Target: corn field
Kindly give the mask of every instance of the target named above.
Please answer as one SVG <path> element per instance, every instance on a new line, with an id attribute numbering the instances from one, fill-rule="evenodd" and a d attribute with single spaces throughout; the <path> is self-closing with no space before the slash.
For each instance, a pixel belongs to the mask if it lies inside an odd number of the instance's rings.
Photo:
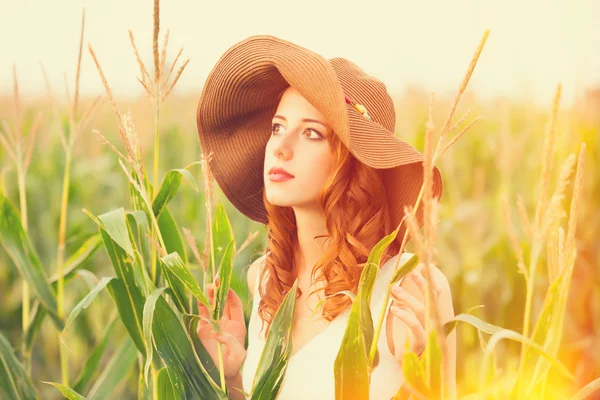
<path id="1" fill-rule="evenodd" d="M 212 179 L 210 154 L 202 154 L 193 117 L 199 97 L 177 94 L 177 80 L 193 65 L 182 50 L 173 59 L 167 58 L 168 32 L 161 27 L 159 2 L 154 0 L 153 49 L 138 48 L 131 30 L 128 39 L 140 68 L 137 78 L 145 97 L 127 102 L 115 97 L 101 67 L 111 56 L 94 52 L 94 43 L 85 42 L 85 15 L 81 22 L 78 73 L 69 83 L 74 92 L 48 85 L 45 97 L 27 98 L 20 93 L 18 66 L 13 69 L 14 91 L 0 95 L 0 399 L 229 399 L 222 368 L 212 360 L 195 333 L 199 318 L 197 300 L 211 309 L 210 323 L 218 330 L 228 289 L 233 289 L 243 301 L 247 323 L 252 305 L 246 278 L 247 268 L 267 245 L 265 226 L 247 219 L 230 204 Z M 424 207 L 426 226 L 419 230 L 413 210 L 407 210 L 405 250 L 415 255 L 399 266 L 387 290 L 420 261 L 440 267 L 451 285 L 456 319 L 432 332 L 423 359 L 408 351 L 403 359 L 404 386 L 394 399 L 451 398 L 445 391 L 438 337 L 457 329 L 457 398 L 580 399 L 600 398 L 600 210 L 600 88 L 588 88 L 569 108 L 561 105 L 562 86 L 559 81 L 549 109 L 501 98 L 483 101 L 468 89 L 469 79 L 485 61 L 486 30 L 453 97 L 436 96 L 416 87 L 395 98 L 397 134 L 426 155 L 425 170 L 438 165 L 444 180 L 444 193 L 439 204 L 431 199 L 431 181 L 426 179 L 418 207 Z M 365 311 L 382 253 L 396 236 L 396 230 L 375 245 L 364 268 L 335 366 L 337 399 L 368 399 L 369 374 L 376 365 L 372 350 L 381 329 L 380 318 Z M 245 393 L 247 399 L 274 399 L 287 369 L 295 298 L 288 295 L 277 312 L 252 388 Z M 95 74 L 106 90 L 95 97 L 78 95 L 79 74 Z M 221 282 L 213 305 L 206 295 L 206 287 L 218 276 Z M 82 57 L 93 59 L 96 70 L 80 70 Z M 144 64 L 141 55 L 152 52 L 152 65 Z"/>

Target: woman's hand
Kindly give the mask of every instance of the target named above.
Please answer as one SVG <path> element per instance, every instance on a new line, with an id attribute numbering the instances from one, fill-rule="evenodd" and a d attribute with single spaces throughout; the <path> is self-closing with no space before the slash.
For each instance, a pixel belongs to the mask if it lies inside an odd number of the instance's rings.
<path id="1" fill-rule="evenodd" d="M 401 365 L 402 364 L 405 348 L 405 343 L 407 336 L 410 344 L 410 350 L 420 355 L 425 348 L 427 341 L 427 335 L 425 331 L 426 323 L 425 297 L 427 292 L 426 282 L 424 274 L 424 264 L 420 263 L 417 267 L 403 278 L 400 284 L 396 284 L 392 290 L 392 302 L 389 314 L 393 317 L 393 339 L 394 355 Z M 433 266 L 430 270 L 432 276 L 430 281 L 433 291 L 433 298 L 436 303 L 438 310 L 440 309 L 439 300 L 444 288 L 438 276 L 442 273 Z M 433 315 L 430 315 L 430 327 L 434 326 Z"/>
<path id="2" fill-rule="evenodd" d="M 218 350 L 218 343 L 222 343 L 222 348 L 224 372 L 226 377 L 232 377 L 239 373 L 246 356 L 246 351 L 244 346 L 246 335 L 246 328 L 242 302 L 235 292 L 230 287 L 222 316 L 219 323 L 221 334 L 218 334 L 207 320 L 200 319 L 197 326 L 197 333 L 200 340 L 208 352 L 217 367 L 219 367 Z M 208 295 L 210 304 L 214 303 L 215 290 L 220 282 L 218 277 L 214 284 L 208 285 Z M 211 311 L 198 300 L 199 315 L 204 318 L 211 319 Z"/>

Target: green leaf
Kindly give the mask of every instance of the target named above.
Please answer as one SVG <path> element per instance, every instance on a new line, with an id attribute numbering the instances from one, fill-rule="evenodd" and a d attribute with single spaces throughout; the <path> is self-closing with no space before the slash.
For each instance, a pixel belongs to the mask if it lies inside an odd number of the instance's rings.
<path id="1" fill-rule="evenodd" d="M 121 279 L 113 279 L 108 284 L 108 289 L 118 310 L 121 319 L 138 349 L 145 356 L 145 346 L 143 337 L 142 324 L 143 308 L 145 300 L 139 291 L 131 288 L 129 292 Z"/>
<path id="2" fill-rule="evenodd" d="M 83 396 L 81 395 L 71 388 L 62 384 L 54 382 L 50 382 L 42 381 L 42 382 L 53 386 L 59 389 L 64 396 L 68 398 L 66 399 L 73 400 L 88 400 Z"/>
<path id="3" fill-rule="evenodd" d="M 127 227 L 126 216 L 125 212 L 123 208 L 120 208 L 98 216 L 98 219 L 102 222 L 103 226 L 101 226 L 102 230 L 106 232 L 115 243 L 119 245 L 127 254 L 133 257 L 133 249 L 129 234 Z"/>
<path id="4" fill-rule="evenodd" d="M 177 252 L 183 261 L 187 264 L 188 260 L 186 251 L 185 250 L 185 246 L 181 236 L 180 231 L 170 211 L 166 208 L 157 219 L 158 225 L 163 237 L 167 253 Z"/>
<path id="5" fill-rule="evenodd" d="M 74 278 L 82 264 L 92 256 L 102 243 L 102 239 L 100 233 L 96 233 L 86 240 L 79 249 L 68 258 L 63 269 L 64 282 L 65 286 Z M 36 337 L 46 316 L 45 308 L 40 306 L 40 302 L 36 299 L 31 310 L 31 319 L 25 334 L 26 350 L 28 353 L 32 348 Z M 54 290 L 57 291 L 58 274 L 55 274 L 48 279 Z"/>
<path id="6" fill-rule="evenodd" d="M 373 360 L 369 360 L 371 345 L 377 346 L 377 343 L 373 343 L 374 331 L 371 309 L 371 300 L 372 292 L 377 276 L 382 255 L 396 237 L 398 230 L 395 231 L 381 239 L 371 250 L 365 266 L 361 274 L 357 295 L 351 307 L 349 318 L 341 345 L 334 364 L 336 399 L 369 398 L 369 376 L 371 367 L 378 364 L 379 355 L 376 350 Z"/>
<path id="7" fill-rule="evenodd" d="M 150 265 L 151 247 L 148 239 L 146 235 L 150 233 L 150 226 L 146 214 L 142 211 L 127 211 L 127 218 L 128 224 L 133 234 L 134 240 L 134 246 L 141 255 L 146 265 Z"/>
<path id="8" fill-rule="evenodd" d="M 225 304 L 228 294 L 231 282 L 233 263 L 234 262 L 235 240 L 231 240 L 227 246 L 223 255 L 219 269 L 219 274 L 220 278 L 215 301 L 215 307 L 213 311 L 213 320 L 220 320 L 222 316 Z"/>
<path id="9" fill-rule="evenodd" d="M 158 223 L 163 239 L 166 248 L 167 254 L 175 252 L 177 253 L 185 265 L 187 265 L 188 261 L 184 243 L 179 232 L 179 229 L 168 208 L 165 208 L 158 218 Z M 177 306 L 179 311 L 183 313 L 192 312 L 189 308 L 189 295 L 186 291 L 184 284 L 165 272 L 166 278 L 175 296 L 175 303 Z"/>
<path id="10" fill-rule="evenodd" d="M 228 397 L 211 378 L 200 362 L 195 352 L 190 338 L 181 319 L 169 305 L 164 298 L 159 296 L 154 309 L 155 315 L 152 321 L 152 337 L 157 353 L 167 368 L 172 369 L 181 377 L 185 391 L 183 398 L 198 398 L 210 400 L 215 399 L 224 400 Z"/>
<path id="11" fill-rule="evenodd" d="M 597 378 L 586 385 L 582 388 L 575 394 L 571 400 L 581 400 L 588 399 L 591 394 L 596 391 L 600 389 L 600 378 Z"/>
<path id="12" fill-rule="evenodd" d="M 403 361 L 403 371 L 406 381 L 412 388 L 420 393 L 427 398 L 431 398 L 432 396 L 426 381 L 426 374 L 425 367 L 421 361 L 415 353 L 410 351 L 404 352 Z"/>
<path id="13" fill-rule="evenodd" d="M 367 357 L 363 334 L 361 330 L 360 313 L 360 303 L 356 300 L 352 305 L 347 325 L 341 345 L 334 364 L 335 386 L 336 399 L 352 399 L 356 398 L 365 399 L 369 399 L 369 362 Z M 356 298 L 359 300 L 360 293 Z M 364 273 L 368 267 L 365 267 Z"/>
<path id="14" fill-rule="evenodd" d="M 40 302 L 36 300 L 33 305 L 31 312 L 31 318 L 24 336 L 26 351 L 30 352 L 33 347 L 37 334 L 40 330 L 43 322 L 47 314 L 46 309 L 42 306 Z"/>
<path id="15" fill-rule="evenodd" d="M 33 385 L 23 366 L 15 356 L 14 351 L 8 340 L 0 332 L 0 398 L 5 399 L 35 399 L 39 398 Z"/>
<path id="16" fill-rule="evenodd" d="M 162 287 L 154 290 L 146 300 L 143 313 L 143 330 L 146 346 L 146 360 L 144 368 L 144 377 L 146 382 L 148 382 L 148 377 L 149 371 L 152 361 L 153 352 L 152 337 L 152 322 L 154 314 L 154 310 L 156 302 L 166 287 Z"/>
<path id="17" fill-rule="evenodd" d="M 164 178 L 158 193 L 155 197 L 152 206 L 154 215 L 158 217 L 170 200 L 174 197 L 178 190 L 182 179 L 185 177 L 191 184 L 195 191 L 199 191 L 194 178 L 190 172 L 186 168 L 182 169 L 174 169 L 169 171 Z"/>
<path id="18" fill-rule="evenodd" d="M 113 330 L 116 325 L 117 315 L 115 311 L 110 319 L 104 331 L 100 336 L 102 340 L 89 356 L 84 365 L 78 377 L 72 385 L 72 389 L 80 393 L 84 392 L 97 369 L 104 354 L 109 341 L 113 339 Z"/>
<path id="19" fill-rule="evenodd" d="M 62 330 L 64 323 L 57 313 L 57 306 L 56 295 L 48 282 L 47 277 L 36 252 L 27 233 L 23 228 L 18 210 L 14 207 L 6 197 L 0 194 L 0 242 L 22 276 L 28 283 L 38 298 L 52 317 L 57 327 Z"/>
<path id="20" fill-rule="evenodd" d="M 182 386 L 181 377 L 171 368 L 162 368 L 158 374 L 157 383 L 158 399 L 163 400 L 179 400 L 183 398 L 181 388 L 182 390 Z"/>
<path id="21" fill-rule="evenodd" d="M 213 248 L 215 267 L 221 264 L 221 260 L 228 246 L 232 240 L 234 241 L 233 248 L 235 253 L 236 246 L 234 234 L 232 226 L 228 218 L 223 204 L 219 202 L 216 208 L 214 218 L 212 224 Z M 214 280 L 214 276 L 212 275 L 208 277 Z"/>
<path id="22" fill-rule="evenodd" d="M 190 314 L 184 314 L 182 318 L 188 334 L 191 340 L 199 360 L 204 368 L 212 379 L 214 382 L 220 381 L 220 373 L 219 369 L 215 364 L 210 355 L 201 342 L 197 335 L 197 323 L 202 318 L 198 315 Z"/>
<path id="23" fill-rule="evenodd" d="M 489 360 L 496 345 L 501 339 L 511 339 L 522 343 L 526 343 L 531 346 L 543 356 L 550 361 L 553 366 L 564 376 L 570 380 L 574 380 L 574 378 L 565 366 L 559 361 L 550 355 L 539 345 L 528 338 L 517 332 L 496 326 L 481 320 L 473 315 L 465 314 L 459 314 L 446 324 L 447 327 L 453 320 L 465 322 L 473 326 L 479 330 L 486 333 L 492 334 L 485 348 L 484 354 L 483 367 L 481 373 L 481 378 L 487 374 L 487 369 L 489 364 Z"/>
<path id="24" fill-rule="evenodd" d="M 118 309 L 122 320 L 135 344 L 141 353 L 145 355 L 145 348 L 142 331 L 142 325 L 143 307 L 145 302 L 144 291 L 145 280 L 138 265 L 134 265 L 135 259 L 131 238 L 124 210 L 121 208 L 99 216 L 97 219 L 90 215 L 99 226 L 104 245 L 118 278 L 109 282 L 108 289 Z"/>
<path id="25" fill-rule="evenodd" d="M 292 349 L 291 337 L 292 333 L 297 291 L 298 280 L 296 279 L 293 285 L 286 295 L 278 309 L 270 327 L 260 359 L 258 363 L 253 382 L 251 394 L 251 400 L 268 399 L 276 398 L 278 392 L 284 379 Z"/>
<path id="26" fill-rule="evenodd" d="M 105 287 L 111 280 L 116 279 L 115 277 L 103 277 L 93 289 L 74 307 L 69 316 L 65 325 L 63 332 L 67 331 L 71 324 L 81 311 L 89 306 L 93 301 L 100 291 L 102 291 Z"/>
<path id="27" fill-rule="evenodd" d="M 405 262 L 398 270 L 396 270 L 393 276 L 390 281 L 390 284 L 393 285 L 399 282 L 402 278 L 413 270 L 419 263 L 419 259 L 417 254 L 413 254 L 410 259 Z"/>
<path id="28" fill-rule="evenodd" d="M 570 267 L 565 268 L 549 287 L 547 291 L 542 310 L 539 316 L 532 334 L 531 339 L 538 344 L 543 345 L 545 349 L 551 356 L 556 357 L 561 342 L 563 329 L 563 318 L 569 291 L 570 279 L 573 263 Z M 520 384 L 528 384 L 526 395 L 527 398 L 535 386 L 539 384 L 545 379 L 550 368 L 550 365 L 544 357 L 538 357 L 535 363 L 535 368 L 532 368 L 533 356 L 531 349 L 526 346 L 522 361 L 524 369 L 526 375 L 520 380 Z M 528 374 L 533 369 L 533 375 Z"/>
<path id="29" fill-rule="evenodd" d="M 69 281 L 74 277 L 77 270 L 85 261 L 87 261 L 102 244 L 101 234 L 97 233 L 88 238 L 75 253 L 71 254 L 64 264 L 62 273 L 63 273 L 65 283 Z M 56 273 L 50 277 L 49 281 L 55 290 L 57 286 L 58 274 Z"/>
<path id="30" fill-rule="evenodd" d="M 164 265 L 168 273 L 164 274 L 174 277 L 190 290 L 191 293 L 206 306 L 210 308 L 211 306 L 209 303 L 208 299 L 202 291 L 195 279 L 192 275 L 182 259 L 180 257 L 178 253 L 172 253 L 161 258 L 161 261 Z"/>
<path id="31" fill-rule="evenodd" d="M 442 391 L 442 373 L 443 369 L 442 358 L 442 351 L 437 336 L 437 332 L 434 328 L 429 334 L 427 347 L 424 352 L 424 365 L 430 364 L 430 380 L 429 385 L 431 392 L 431 396 L 435 399 L 441 399 Z"/>
<path id="32" fill-rule="evenodd" d="M 97 379 L 87 395 L 89 400 L 97 400 L 118 398 L 114 393 L 118 386 L 127 379 L 130 371 L 135 362 L 137 355 L 136 347 L 130 337 L 126 336 L 118 349 L 111 358 L 98 379 Z M 111 284 L 117 281 L 115 279 Z"/>
<path id="33" fill-rule="evenodd" d="M 448 336 L 455 328 L 461 320 L 459 319 L 454 318 L 446 323 L 444 325 L 445 336 Z M 470 308 L 464 312 L 458 315 L 467 315 L 471 313 L 473 311 L 478 308 L 484 307 L 483 305 L 479 305 Z M 492 333 L 496 332 L 495 331 L 495 330 L 491 332 Z M 486 328 L 489 329 L 494 329 L 492 328 Z"/>

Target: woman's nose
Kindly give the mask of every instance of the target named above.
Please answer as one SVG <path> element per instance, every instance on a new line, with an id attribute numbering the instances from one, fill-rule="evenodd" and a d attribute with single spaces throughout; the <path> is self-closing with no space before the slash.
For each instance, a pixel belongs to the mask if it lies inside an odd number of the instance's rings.
<path id="1" fill-rule="evenodd" d="M 275 147 L 274 149 L 274 153 L 276 158 L 281 158 L 285 160 L 286 160 L 290 159 L 293 153 L 291 143 L 290 144 L 288 140 L 285 140 L 288 138 L 282 138 Z"/>

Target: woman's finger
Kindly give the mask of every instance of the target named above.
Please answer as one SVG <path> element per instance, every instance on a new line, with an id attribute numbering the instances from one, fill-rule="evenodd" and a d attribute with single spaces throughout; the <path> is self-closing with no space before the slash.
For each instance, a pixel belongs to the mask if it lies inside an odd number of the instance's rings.
<path id="1" fill-rule="evenodd" d="M 219 334 L 214 332 L 213 337 L 219 342 L 228 347 L 230 358 L 237 360 L 244 356 L 244 352 L 245 350 L 243 346 L 236 338 L 229 334 L 225 333 Z"/>
<path id="2" fill-rule="evenodd" d="M 230 311 L 230 316 L 232 320 L 240 321 L 244 321 L 244 316 L 243 305 L 241 300 L 234 291 L 230 288 L 228 295 L 227 303 L 229 304 Z"/>
<path id="3" fill-rule="evenodd" d="M 424 264 L 421 265 L 423 266 L 419 269 L 418 273 L 413 276 L 413 281 L 418 282 L 423 289 L 423 292 L 426 293 L 427 276 L 425 269 L 426 269 Z M 430 275 L 429 283 L 432 288 L 436 298 L 443 292 L 442 288 L 439 281 L 435 278 L 433 273 L 434 267 L 432 266 L 429 271 Z"/>
<path id="4" fill-rule="evenodd" d="M 423 327 L 420 323 L 415 315 L 410 311 L 406 309 L 403 309 L 397 306 L 392 306 L 391 310 L 394 315 L 404 322 L 409 329 L 413 339 L 411 343 L 412 348 L 415 353 L 419 354 L 425 346 L 425 332 Z"/>
<path id="5" fill-rule="evenodd" d="M 421 325 L 425 327 L 425 306 L 423 302 L 411 294 L 400 286 L 395 286 L 392 291 L 392 295 L 395 306 L 399 303 L 403 303 L 407 305 L 414 313 L 417 317 Z"/>

